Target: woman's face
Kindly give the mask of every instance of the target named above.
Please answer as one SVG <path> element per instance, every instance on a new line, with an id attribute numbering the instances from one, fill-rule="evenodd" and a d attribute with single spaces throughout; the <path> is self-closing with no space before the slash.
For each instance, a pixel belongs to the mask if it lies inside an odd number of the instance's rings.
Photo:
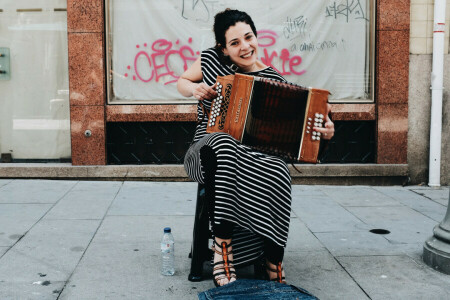
<path id="1" fill-rule="evenodd" d="M 230 57 L 231 61 L 236 65 L 242 70 L 246 72 L 255 71 L 258 52 L 258 44 L 257 39 L 250 26 L 243 22 L 239 22 L 232 26 L 228 29 L 225 33 L 226 44 L 223 50 L 224 54 Z"/>

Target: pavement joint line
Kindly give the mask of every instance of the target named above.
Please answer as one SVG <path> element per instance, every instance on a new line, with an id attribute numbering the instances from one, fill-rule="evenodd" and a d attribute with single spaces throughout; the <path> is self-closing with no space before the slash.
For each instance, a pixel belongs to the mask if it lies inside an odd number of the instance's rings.
<path id="1" fill-rule="evenodd" d="M 82 254 L 79 260 L 68 277 L 60 291 L 56 299 L 57 300 L 59 300 L 61 295 L 70 281 L 73 275 L 77 269 L 80 263 L 84 257 L 88 249 L 96 235 L 98 231 L 102 225 L 107 215 L 109 210 L 116 199 L 124 184 L 124 180 L 122 182 L 116 193 L 110 203 L 98 225 L 90 240 Z"/>
<path id="2" fill-rule="evenodd" d="M 329 254 L 336 262 L 341 268 L 342 270 L 346 272 L 351 279 L 361 290 L 368 298 L 368 299 L 372 299 L 369 295 L 355 279 L 348 271 L 340 262 L 337 258 L 337 257 L 333 255 L 329 249 L 324 245 L 322 243 L 318 237 L 313 233 L 312 233 L 321 244 L 325 247 L 325 251 L 329 253 Z"/>
<path id="3" fill-rule="evenodd" d="M 442 206 L 447 207 L 447 206 L 442 204 L 442 203 L 436 201 L 430 198 L 425 195 L 418 192 L 415 192 L 418 190 L 410 189 L 410 191 L 411 191 L 422 197 L 427 199 L 433 202 L 441 205 Z"/>
<path id="4" fill-rule="evenodd" d="M 43 203 L 46 204 L 52 204 L 46 212 L 29 228 L 13 245 L 3 254 L 1 258 L 13 248 L 21 239 L 25 237 L 28 232 L 32 230 L 39 222 L 43 220 L 43 219 L 57 204 L 62 199 L 80 182 L 78 181 L 74 184 L 73 184 L 71 188 L 66 191 L 58 200 L 53 203 Z M 36 204 L 42 204 L 40 203 L 33 203 Z M 23 204 L 25 203 L 21 203 L 19 204 Z"/>

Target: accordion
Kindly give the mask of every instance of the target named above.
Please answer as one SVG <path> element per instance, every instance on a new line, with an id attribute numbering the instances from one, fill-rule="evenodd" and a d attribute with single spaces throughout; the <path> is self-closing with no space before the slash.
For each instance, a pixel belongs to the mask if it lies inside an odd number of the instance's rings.
<path id="1" fill-rule="evenodd" d="M 317 163 L 321 136 L 320 132 L 314 131 L 312 127 L 323 127 L 324 119 L 327 112 L 327 105 L 329 92 L 325 90 L 310 88 L 261 77 L 247 75 L 236 73 L 235 75 L 217 76 L 216 89 L 218 97 L 212 101 L 207 128 L 207 133 L 222 132 L 227 133 L 243 144 L 263 153 L 274 155 L 295 161 L 313 163 Z"/>

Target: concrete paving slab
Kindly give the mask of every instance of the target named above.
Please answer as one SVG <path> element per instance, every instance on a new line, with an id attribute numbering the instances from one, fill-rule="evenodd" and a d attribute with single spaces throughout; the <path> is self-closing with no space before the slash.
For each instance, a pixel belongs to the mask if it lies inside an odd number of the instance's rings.
<path id="1" fill-rule="evenodd" d="M 0 187 L 1 187 L 13 181 L 14 180 L 8 179 L 0 179 Z"/>
<path id="2" fill-rule="evenodd" d="M 45 278 L 40 278 L 42 279 L 33 283 L 25 282 L 0 282 L 0 299 L 6 299 L 17 300 L 21 299 L 34 300 L 43 300 L 56 299 L 62 290 L 64 286 L 65 282 L 54 282 L 46 281 Z"/>
<path id="3" fill-rule="evenodd" d="M 350 274 L 368 294 L 373 299 L 450 299 L 450 276 L 436 272 L 424 265 L 419 264 L 415 261 L 405 255 L 401 256 L 379 256 L 357 257 L 338 257 L 340 262 Z"/>
<path id="4" fill-rule="evenodd" d="M 398 186 L 394 186 L 390 187 L 372 187 L 382 193 L 409 207 L 422 214 L 438 222 L 442 221 L 445 215 L 446 211 L 446 207 L 441 204 L 431 200 L 411 190 Z"/>
<path id="5" fill-rule="evenodd" d="M 315 234 L 316 236 L 334 256 L 356 256 L 379 255 L 388 255 L 403 254 L 403 251 L 391 243 L 385 238 L 383 236 L 363 231 L 351 232 L 345 231 L 347 232 L 317 233 Z"/>
<path id="6" fill-rule="evenodd" d="M 0 246 L 0 259 L 10 248 L 11 247 L 6 247 Z"/>
<path id="7" fill-rule="evenodd" d="M 415 188 L 411 188 L 411 190 L 419 194 L 443 205 L 447 206 L 449 201 L 449 187 L 445 187 L 433 188 L 429 187 L 427 188 L 419 188 L 421 189 Z"/>
<path id="8" fill-rule="evenodd" d="M 45 217 L 45 219 L 103 219 L 107 211 L 122 185 L 122 182 L 79 182 L 76 186 L 63 197 L 51 210 Z"/>
<path id="9" fill-rule="evenodd" d="M 197 185 L 190 183 L 179 183 L 172 186 L 172 183 L 162 182 L 125 182 L 118 194 L 107 215 L 194 215 L 197 191 Z"/>
<path id="10" fill-rule="evenodd" d="M 0 204 L 0 246 L 12 246 L 40 219 L 44 216 L 47 211 L 51 208 L 52 204 Z"/>
<path id="11" fill-rule="evenodd" d="M 395 210 L 391 207 L 347 207 L 349 211 L 374 229 L 385 229 L 391 232 L 383 237 L 394 243 L 415 243 L 426 240 L 428 238 L 437 222 L 407 207 L 395 207 Z"/>
<path id="12" fill-rule="evenodd" d="M 286 253 L 284 263 L 285 267 L 286 277 L 289 283 L 307 290 L 317 297 L 322 300 L 331 299 L 369 299 L 356 283 L 327 251 L 314 251 L 312 252 L 290 252 Z"/>
<path id="13" fill-rule="evenodd" d="M 326 194 L 322 191 L 321 186 L 311 185 L 292 185 L 292 197 L 298 197 L 300 198 L 310 196 L 326 196 Z"/>
<path id="14" fill-rule="evenodd" d="M 190 260 L 188 256 L 190 249 L 192 237 L 193 217 L 189 216 L 107 216 L 98 231 L 89 248 L 86 252 L 65 289 L 60 299 L 98 299 L 98 294 L 105 298 L 146 299 L 195 299 L 198 292 L 213 287 L 212 281 L 206 281 L 199 283 L 192 283 L 187 280 L 190 268 Z M 176 266 L 176 274 L 172 277 L 165 277 L 160 274 L 160 242 L 165 226 L 172 226 L 175 242 Z"/>
<path id="15" fill-rule="evenodd" d="M 322 186 L 322 191 L 338 203 L 345 207 L 348 206 L 398 206 L 399 203 L 388 196 L 384 194 L 379 192 L 371 187 L 365 186 Z"/>
<path id="16" fill-rule="evenodd" d="M 21 204 L 0 204 L 0 219 L 4 217 L 19 217 L 25 219 L 32 219 L 37 220 L 43 217 L 52 206 L 52 204 Z"/>
<path id="17" fill-rule="evenodd" d="M 55 203 L 65 195 L 72 187 L 76 185 L 77 181 L 41 180 L 14 180 L 8 184 L 0 187 L 0 203 Z"/>
<path id="18" fill-rule="evenodd" d="M 292 203 L 292 209 L 295 213 L 306 225 L 313 233 L 320 232 L 349 231 L 364 231 L 368 229 L 367 225 L 353 215 L 329 197 L 313 196 L 302 198 L 294 197 Z"/>
<path id="19" fill-rule="evenodd" d="M 18 217 L 0 217 L 0 246 L 13 246 L 19 240 L 36 224 L 37 220 L 35 219 L 26 219 Z"/>
<path id="20" fill-rule="evenodd" d="M 311 232 L 306 226 L 306 225 L 297 218 L 292 218 L 290 223 L 288 241 L 289 241 L 285 250 L 287 252 L 300 251 L 304 251 L 325 250 L 324 246 Z"/>
<path id="21" fill-rule="evenodd" d="M 41 220 L 12 248 L 0 259 L 0 280 L 11 282 L 35 282 L 41 280 L 40 274 L 46 274 L 46 280 L 51 281 L 66 281 L 76 266 L 96 231 L 100 221 L 82 220 Z"/>

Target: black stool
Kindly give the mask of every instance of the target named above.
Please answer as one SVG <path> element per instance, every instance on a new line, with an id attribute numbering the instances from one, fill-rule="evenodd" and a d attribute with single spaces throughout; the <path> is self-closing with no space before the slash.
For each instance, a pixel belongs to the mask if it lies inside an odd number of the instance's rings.
<path id="1" fill-rule="evenodd" d="M 208 239 L 212 238 L 212 234 L 210 230 L 208 212 L 207 200 L 205 190 L 205 185 L 201 184 L 198 184 L 196 209 L 195 213 L 193 233 L 193 239 L 189 256 L 192 259 L 190 272 L 188 278 L 189 281 L 196 282 L 203 280 L 203 263 L 212 259 L 213 252 L 209 247 Z M 254 262 L 254 268 L 255 278 L 262 279 L 264 276 L 265 269 L 260 260 Z"/>
<path id="2" fill-rule="evenodd" d="M 204 262 L 212 258 L 212 250 L 209 249 L 208 242 L 212 236 L 209 227 L 209 222 L 207 205 L 205 191 L 205 186 L 199 183 L 197 193 L 197 198 L 195 215 L 193 233 L 193 239 L 189 256 L 192 259 L 190 273 L 188 277 L 189 281 L 197 282 L 202 280 L 203 266 Z"/>

